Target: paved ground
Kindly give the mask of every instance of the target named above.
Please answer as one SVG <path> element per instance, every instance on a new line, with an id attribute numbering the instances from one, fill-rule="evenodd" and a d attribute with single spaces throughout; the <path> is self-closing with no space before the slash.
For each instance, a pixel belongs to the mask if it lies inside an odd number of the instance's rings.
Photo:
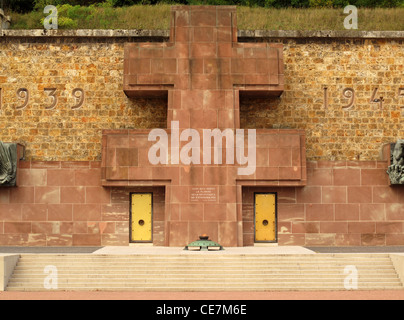
<path id="1" fill-rule="evenodd" d="M 243 301 L 254 300 L 404 300 L 404 290 L 382 290 L 378 291 L 327 291 L 267 292 L 96 292 L 98 291 L 90 292 L 0 292 L 0 300 L 162 300 L 166 301 L 171 300 L 239 300 Z"/>

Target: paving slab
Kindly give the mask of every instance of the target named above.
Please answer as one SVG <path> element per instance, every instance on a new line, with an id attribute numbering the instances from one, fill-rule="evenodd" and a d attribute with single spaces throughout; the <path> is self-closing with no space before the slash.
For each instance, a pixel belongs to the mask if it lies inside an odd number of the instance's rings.
<path id="1" fill-rule="evenodd" d="M 51 292 L 0 292 L 0 300 L 161 300 L 165 301 L 174 300 L 236 300 L 240 301 L 259 300 L 404 300 L 404 290 L 383 290 L 371 291 L 348 290 L 344 291 L 284 291 L 278 292 L 274 291 L 268 292 L 110 292 L 84 291 L 78 292 L 73 291 Z"/>

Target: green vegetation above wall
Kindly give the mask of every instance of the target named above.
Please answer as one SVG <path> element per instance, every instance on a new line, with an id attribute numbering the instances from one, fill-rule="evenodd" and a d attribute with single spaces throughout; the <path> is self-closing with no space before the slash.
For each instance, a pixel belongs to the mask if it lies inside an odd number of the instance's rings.
<path id="1" fill-rule="evenodd" d="M 3 3 L 3 7 L 14 12 L 25 13 L 44 8 L 47 5 L 63 5 L 68 4 L 74 6 L 78 5 L 83 6 L 89 6 L 93 5 L 100 6 L 107 6 L 118 7 L 138 5 L 173 4 L 198 5 L 232 5 L 256 7 L 262 7 L 285 8 L 291 7 L 296 8 L 311 8 L 316 7 L 341 8 L 350 4 L 359 7 L 365 7 L 369 8 L 380 7 L 387 8 L 404 7 L 404 0 L 176 0 L 88 0 L 1 0 L 0 4 Z"/>
<path id="2" fill-rule="evenodd" d="M 171 4 L 145 5 L 135 5 L 127 7 L 113 7 L 112 3 L 105 2 L 101 4 L 92 4 L 88 6 L 72 5 L 67 4 L 57 5 L 58 11 L 58 29 L 169 29 L 170 9 Z M 238 29 L 243 30 L 344 30 L 343 22 L 347 15 L 343 13 L 343 8 L 270 8 L 238 6 L 237 11 Z M 383 31 L 387 30 L 396 31 L 404 30 L 404 8 L 358 8 L 358 30 L 369 31 Z M 43 29 L 43 20 L 47 15 L 40 10 L 34 10 L 28 13 L 9 12 L 12 19 L 11 29 Z M 62 2 L 65 0 L 36 0 L 54 2 L 58 1 Z M 309 0 L 312 2 L 321 0 Z"/>

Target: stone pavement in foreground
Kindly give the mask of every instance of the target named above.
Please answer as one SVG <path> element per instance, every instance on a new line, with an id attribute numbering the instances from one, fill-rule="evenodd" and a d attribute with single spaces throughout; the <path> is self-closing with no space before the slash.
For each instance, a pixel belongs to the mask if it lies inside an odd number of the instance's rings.
<path id="1" fill-rule="evenodd" d="M 278 292 L 274 291 L 268 292 L 96 292 L 98 291 L 78 292 L 69 291 L 63 292 L 0 292 L 0 301 L 3 300 L 160 300 L 164 301 L 175 300 L 239 300 L 243 301 L 254 300 L 404 300 L 404 290 L 400 290 L 356 291 L 284 291 Z"/>

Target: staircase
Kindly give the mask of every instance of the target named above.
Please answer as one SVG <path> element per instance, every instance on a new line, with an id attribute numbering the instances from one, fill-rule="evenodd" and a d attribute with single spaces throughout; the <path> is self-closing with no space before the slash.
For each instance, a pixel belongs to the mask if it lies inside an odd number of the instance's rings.
<path id="1" fill-rule="evenodd" d="M 82 254 L 22 254 L 20 259 L 8 284 L 7 291 L 88 290 L 113 291 L 266 291 L 291 290 L 345 290 L 344 283 L 353 270 L 357 270 L 357 290 L 403 289 L 403 286 L 395 270 L 388 254 L 344 254 L 276 255 L 220 255 L 216 253 L 196 253 L 187 255 L 112 255 Z M 345 266 L 356 266 L 350 268 L 349 274 L 344 272 Z"/>

